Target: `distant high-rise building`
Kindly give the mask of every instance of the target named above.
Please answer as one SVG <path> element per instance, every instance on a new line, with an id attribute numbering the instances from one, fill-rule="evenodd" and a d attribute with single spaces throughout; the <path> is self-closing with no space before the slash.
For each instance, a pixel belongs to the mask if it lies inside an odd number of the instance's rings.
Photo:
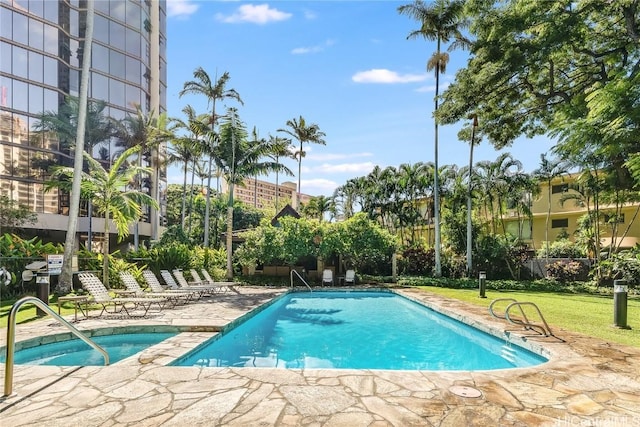
<path id="1" fill-rule="evenodd" d="M 49 166 L 57 164 L 73 165 L 73 151 L 68 144 L 61 144 L 56 135 L 38 133 L 36 126 L 42 113 L 56 114 L 69 97 L 78 97 L 86 23 L 86 0 L 1 0 L 0 5 L 0 195 L 8 196 L 38 214 L 38 222 L 31 226 L 33 233 L 52 241 L 64 241 L 69 205 L 69 195 L 59 190 L 44 191 Z M 89 99 L 106 103 L 104 115 L 120 121 L 129 114 L 135 115 L 138 106 L 144 112 L 166 112 L 166 0 L 96 0 L 89 91 Z M 93 156 L 106 165 L 121 148 L 112 140 L 101 141 L 91 148 Z M 94 233 L 102 231 L 101 219 L 88 220 L 86 209 L 81 209 L 77 241 L 84 244 L 93 225 Z M 159 218 L 149 210 L 139 224 L 139 233 L 142 238 L 151 238 L 158 232 Z M 153 184 L 160 195 L 166 187 L 166 168 L 160 167 Z M 165 156 L 166 147 L 159 147 L 158 156 Z M 164 165 L 161 160 L 152 165 Z"/>
<path id="2" fill-rule="evenodd" d="M 278 196 L 278 203 L 277 210 L 282 209 L 286 204 L 290 204 L 294 209 L 298 209 L 296 193 L 297 185 L 292 182 L 283 182 L 276 186 L 276 184 L 254 178 L 248 178 L 240 185 L 234 185 L 234 199 L 239 200 L 250 206 L 253 206 L 258 208 L 275 207 L 276 197 L 276 193 Z M 300 194 L 300 204 L 306 204 L 310 200 L 312 196 L 305 194 Z M 223 179 L 222 186 L 222 193 L 228 193 L 228 184 Z"/>

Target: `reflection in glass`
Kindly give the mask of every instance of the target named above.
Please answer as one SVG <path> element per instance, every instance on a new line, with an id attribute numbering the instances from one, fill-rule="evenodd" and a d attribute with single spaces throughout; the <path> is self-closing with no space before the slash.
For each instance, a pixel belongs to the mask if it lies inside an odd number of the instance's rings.
<path id="1" fill-rule="evenodd" d="M 13 75 L 20 77 L 27 78 L 28 76 L 28 63 L 27 56 L 28 58 L 27 50 L 17 46 L 13 46 L 12 53 L 12 57 Z"/>
<path id="2" fill-rule="evenodd" d="M 10 74 L 11 73 L 12 57 L 12 46 L 9 44 L 4 42 L 0 42 L 0 58 L 3 58 L 0 62 L 0 71 Z"/>
<path id="3" fill-rule="evenodd" d="M 13 21 L 12 23 L 13 12 L 7 8 L 0 8 L 0 36 L 10 40 L 12 37 Z"/>
<path id="4" fill-rule="evenodd" d="M 28 75 L 30 80 L 35 81 L 41 83 L 43 82 L 43 57 L 41 54 L 31 51 L 30 51 L 28 55 L 28 59 L 29 63 L 28 68 Z"/>
<path id="5" fill-rule="evenodd" d="M 24 15 L 17 13 L 13 13 L 13 41 L 21 44 L 28 45 L 29 40 L 28 35 L 28 18 Z"/>
<path id="6" fill-rule="evenodd" d="M 59 54 L 58 53 L 58 29 L 50 25 L 45 24 L 44 29 L 44 48 L 45 52 L 55 55 Z"/>
<path id="7" fill-rule="evenodd" d="M 43 50 L 44 46 L 44 24 L 41 22 L 34 19 L 29 19 L 29 46 L 39 50 Z"/>
<path id="8" fill-rule="evenodd" d="M 43 82 L 48 85 L 53 86 L 58 86 L 58 60 L 44 56 L 44 71 Z"/>

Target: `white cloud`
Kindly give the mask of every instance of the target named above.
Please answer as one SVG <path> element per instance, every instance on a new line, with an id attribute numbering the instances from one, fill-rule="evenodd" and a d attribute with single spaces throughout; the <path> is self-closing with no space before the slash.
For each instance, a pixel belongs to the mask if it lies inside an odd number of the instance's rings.
<path id="1" fill-rule="evenodd" d="M 167 0 L 167 15 L 170 17 L 178 17 L 185 18 L 194 13 L 199 9 L 199 5 L 192 1 L 188 0 Z"/>
<path id="2" fill-rule="evenodd" d="M 335 44 L 335 41 L 330 39 L 326 41 L 322 44 L 310 47 L 300 47 L 292 49 L 291 53 L 294 54 L 298 54 L 317 53 L 325 50 L 325 48 L 329 47 Z"/>
<path id="3" fill-rule="evenodd" d="M 363 153 L 343 154 L 336 154 L 338 153 L 330 154 L 320 154 L 310 155 L 304 158 L 307 160 L 320 161 L 342 160 L 340 159 L 363 157 L 369 157 L 373 156 L 373 153 L 367 152 L 361 152 Z"/>
<path id="4" fill-rule="evenodd" d="M 325 194 L 332 193 L 340 184 L 334 181 L 326 179 L 311 179 L 307 180 L 303 179 L 302 178 L 301 183 L 302 192 L 306 194 Z"/>
<path id="5" fill-rule="evenodd" d="M 358 72 L 352 76 L 352 80 L 357 83 L 382 83 L 386 84 L 403 83 L 410 83 L 423 81 L 428 78 L 428 74 L 400 74 L 394 71 L 383 69 L 372 69 L 370 70 Z"/>
<path id="6" fill-rule="evenodd" d="M 376 164 L 372 162 L 364 162 L 362 163 L 352 163 L 334 164 L 330 164 L 326 163 L 319 166 L 313 168 L 313 171 L 317 172 L 330 173 L 362 173 L 366 174 L 372 171 Z"/>
<path id="7" fill-rule="evenodd" d="M 239 23 L 248 22 L 262 25 L 270 22 L 274 22 L 286 20 L 290 18 L 292 14 L 270 8 L 268 4 L 255 5 L 249 4 L 245 4 L 240 6 L 239 6 L 236 12 L 230 15 L 216 14 L 216 19 L 226 23 Z"/>

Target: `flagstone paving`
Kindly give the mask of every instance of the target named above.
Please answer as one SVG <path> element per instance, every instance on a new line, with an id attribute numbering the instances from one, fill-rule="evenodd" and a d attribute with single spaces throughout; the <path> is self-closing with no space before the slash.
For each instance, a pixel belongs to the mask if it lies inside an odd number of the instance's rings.
<path id="1" fill-rule="evenodd" d="M 116 318 L 93 318 L 76 322 L 78 329 L 91 329 L 122 326 L 169 325 L 187 327 L 191 331 L 182 333 L 135 356 L 110 366 L 64 367 L 15 365 L 12 395 L 0 400 L 0 425 L 9 426 L 334 426 L 354 427 L 419 426 L 640 426 L 640 348 L 624 346 L 554 328 L 554 333 L 566 341 L 524 334 L 518 329 L 490 316 L 484 309 L 412 289 L 396 289 L 399 293 L 486 330 L 493 330 L 513 342 L 530 347 L 543 346 L 551 361 L 537 367 L 488 371 L 462 372 L 306 369 L 169 367 L 165 365 L 211 336 L 218 329 L 287 290 L 261 287 L 236 287 L 234 293 L 205 298 L 197 302 L 150 314 L 142 319 Z M 63 328 L 49 317 L 17 326 L 17 341 L 64 332 Z M 480 397 L 466 397 L 455 394 L 457 390 L 479 391 Z M 0 342 L 4 347 L 7 333 L 4 329 Z M 632 319 L 631 326 L 640 327 L 638 319 Z M 1 364 L 3 385 L 5 366 Z"/>

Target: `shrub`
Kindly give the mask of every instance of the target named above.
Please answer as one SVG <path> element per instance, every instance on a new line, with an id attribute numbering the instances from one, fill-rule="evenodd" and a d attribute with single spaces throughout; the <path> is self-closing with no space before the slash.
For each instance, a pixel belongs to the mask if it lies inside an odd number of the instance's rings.
<path id="1" fill-rule="evenodd" d="M 570 281 L 575 281 L 586 276 L 589 267 L 580 262 L 571 260 L 572 261 L 562 261 L 558 261 L 551 264 L 547 265 L 547 276 L 556 280 L 561 283 L 566 283 Z"/>
<path id="2" fill-rule="evenodd" d="M 586 257 L 586 252 L 583 247 L 567 239 L 562 239 L 555 241 L 549 245 L 549 251 L 547 255 L 547 243 L 543 241 L 542 248 L 538 250 L 537 256 L 541 258 L 581 258 Z"/>
<path id="3" fill-rule="evenodd" d="M 421 246 L 413 246 L 403 250 L 399 262 L 400 271 L 404 274 L 417 275 L 428 275 L 432 272 L 435 261 L 435 250 L 432 248 L 427 249 Z"/>

